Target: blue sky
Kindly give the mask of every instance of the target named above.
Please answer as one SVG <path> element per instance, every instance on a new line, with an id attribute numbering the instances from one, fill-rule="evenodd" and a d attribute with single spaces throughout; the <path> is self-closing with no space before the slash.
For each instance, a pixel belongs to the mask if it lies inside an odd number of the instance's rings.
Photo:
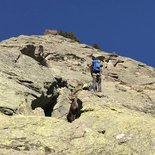
<path id="1" fill-rule="evenodd" d="M 0 40 L 6 39 L 23 34 L 28 35 L 38 35 L 43 34 L 44 30 L 48 28 L 53 29 L 62 30 L 68 32 L 74 32 L 81 42 L 90 45 L 97 43 L 102 49 L 110 53 L 114 51 L 120 55 L 123 56 L 129 57 L 147 64 L 148 65 L 155 67 L 155 18 L 154 20 L 155 12 L 155 0 L 1 0 L 0 7 Z"/>

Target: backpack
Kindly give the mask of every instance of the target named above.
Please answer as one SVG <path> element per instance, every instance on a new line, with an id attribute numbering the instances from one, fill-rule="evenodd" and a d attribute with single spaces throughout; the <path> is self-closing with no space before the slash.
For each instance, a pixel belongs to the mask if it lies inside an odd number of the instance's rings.
<path id="1" fill-rule="evenodd" d="M 96 72 L 99 72 L 100 70 L 101 65 L 99 61 L 97 60 L 93 60 L 92 63 L 92 70 Z"/>

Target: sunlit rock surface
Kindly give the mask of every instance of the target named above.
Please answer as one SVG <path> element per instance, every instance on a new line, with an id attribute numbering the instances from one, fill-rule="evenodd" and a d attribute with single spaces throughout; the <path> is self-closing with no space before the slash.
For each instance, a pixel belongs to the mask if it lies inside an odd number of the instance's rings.
<path id="1" fill-rule="evenodd" d="M 87 45 L 78 43 L 58 35 L 47 35 L 43 36 L 21 36 L 8 39 L 0 42 L 0 122 L 0 133 L 1 137 L 0 142 L 0 154 L 39 155 L 49 154 L 64 155 L 79 155 L 99 154 L 114 155 L 121 154 L 125 155 L 130 154 L 147 155 L 151 155 L 155 154 L 155 69 L 142 63 L 129 58 L 122 57 L 118 55 L 97 50 Z M 100 59 L 103 65 L 102 86 L 102 92 L 98 93 L 86 90 L 81 90 L 77 92 L 77 96 L 82 103 L 81 116 L 70 124 L 66 118 L 70 105 L 69 94 L 79 85 L 83 85 L 91 82 L 91 77 L 88 66 L 91 62 L 91 56 L 92 54 Z"/>

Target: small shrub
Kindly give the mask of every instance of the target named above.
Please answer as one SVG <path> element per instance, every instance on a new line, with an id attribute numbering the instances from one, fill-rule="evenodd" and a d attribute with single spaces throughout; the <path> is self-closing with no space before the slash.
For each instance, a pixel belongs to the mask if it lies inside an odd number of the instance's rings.
<path id="1" fill-rule="evenodd" d="M 69 38 L 75 41 L 80 42 L 79 40 L 74 33 L 75 32 L 64 32 L 61 30 L 57 32 L 59 33 L 58 34 L 64 37 Z"/>
<path id="2" fill-rule="evenodd" d="M 91 46 L 97 49 L 101 50 L 101 49 L 97 43 L 95 43 Z"/>

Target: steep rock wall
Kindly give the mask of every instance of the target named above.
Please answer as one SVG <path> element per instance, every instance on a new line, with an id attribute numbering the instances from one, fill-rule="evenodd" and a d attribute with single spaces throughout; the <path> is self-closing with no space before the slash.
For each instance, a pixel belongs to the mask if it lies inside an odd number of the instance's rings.
<path id="1" fill-rule="evenodd" d="M 155 112 L 155 69 L 135 60 L 97 50 L 87 45 L 78 43 L 58 35 L 47 35 L 45 36 L 22 36 L 11 38 L 0 43 L 0 99 L 0 120 L 1 118 L 0 131 L 2 136 L 0 142 L 0 151 L 4 154 L 96 154 L 138 154 L 143 155 L 155 153 L 155 140 L 154 125 L 155 120 L 154 116 Z M 98 57 L 101 61 L 103 65 L 102 86 L 102 93 L 96 93 L 86 90 L 81 90 L 77 93 L 77 97 L 82 101 L 81 116 L 72 123 L 68 123 L 66 118 L 70 105 L 69 94 L 79 85 L 90 83 L 92 80 L 87 64 L 91 63 L 91 56 L 92 54 Z"/>

